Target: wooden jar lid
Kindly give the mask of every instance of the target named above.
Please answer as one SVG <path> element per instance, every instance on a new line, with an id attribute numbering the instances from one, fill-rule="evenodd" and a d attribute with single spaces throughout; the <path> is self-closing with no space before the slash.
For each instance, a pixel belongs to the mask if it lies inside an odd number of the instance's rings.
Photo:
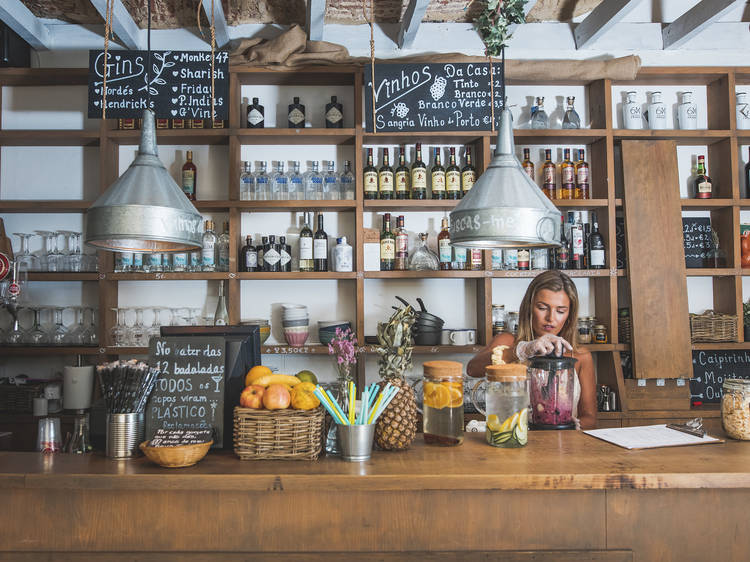
<path id="1" fill-rule="evenodd" d="M 423 366 L 424 375 L 434 379 L 447 379 L 462 378 L 463 374 L 463 364 L 454 361 L 436 360 L 425 362 Z"/>
<path id="2" fill-rule="evenodd" d="M 494 382 L 519 382 L 525 380 L 527 376 L 527 366 L 521 363 L 508 363 L 510 364 L 496 365 L 488 365 L 486 368 L 486 375 L 488 380 Z"/>

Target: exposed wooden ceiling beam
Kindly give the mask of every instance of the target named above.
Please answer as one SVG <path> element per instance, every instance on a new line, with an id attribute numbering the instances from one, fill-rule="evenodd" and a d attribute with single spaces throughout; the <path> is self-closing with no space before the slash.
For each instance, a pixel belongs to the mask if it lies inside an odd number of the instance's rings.
<path id="1" fill-rule="evenodd" d="M 576 26 L 574 33 L 576 48 L 580 50 L 588 46 L 594 42 L 619 22 L 638 5 L 639 0 L 605 0 L 593 9 L 583 21 Z"/>
<path id="2" fill-rule="evenodd" d="M 537 3 L 537 0 L 527 0 L 527 1 L 523 9 L 524 13 L 524 19 Z M 519 24 L 513 24 L 509 26 L 509 32 L 512 36 Z"/>
<path id="3" fill-rule="evenodd" d="M 0 19 L 10 28 L 32 47 L 36 50 L 48 50 L 52 48 L 52 40 L 48 30 L 44 24 L 19 0 L 3 0 L 0 3 Z"/>
<path id="4" fill-rule="evenodd" d="M 323 32 L 326 7 L 326 0 L 307 0 L 306 25 L 308 40 L 321 41 L 323 38 Z"/>
<path id="5" fill-rule="evenodd" d="M 725 13 L 734 5 L 745 0 L 703 0 L 662 30 L 663 48 L 673 50 L 681 47 L 689 40 L 702 31 Z"/>
<path id="6" fill-rule="evenodd" d="M 402 20 L 398 36 L 398 45 L 400 49 L 410 48 L 413 43 L 420 25 L 425 14 L 427 8 L 429 4 L 429 0 L 410 0 Z"/>
<path id="7" fill-rule="evenodd" d="M 129 49 L 134 50 L 139 50 L 143 49 L 139 35 L 139 28 L 132 18 L 126 7 L 123 5 L 121 0 L 114 0 L 112 19 L 112 28 L 120 43 Z M 90 0 L 91 3 L 106 23 L 107 13 L 106 15 L 107 0 Z"/>
<path id="8" fill-rule="evenodd" d="M 220 48 L 227 44 L 230 40 L 228 24 L 224 13 L 221 0 L 213 0 L 213 12 L 216 46 Z M 202 0 L 202 4 L 209 23 L 211 22 L 212 14 L 212 0 Z"/>

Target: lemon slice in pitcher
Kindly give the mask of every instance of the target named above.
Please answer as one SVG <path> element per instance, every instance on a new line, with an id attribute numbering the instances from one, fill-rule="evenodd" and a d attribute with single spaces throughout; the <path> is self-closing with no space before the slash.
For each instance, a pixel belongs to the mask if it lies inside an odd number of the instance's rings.
<path id="1" fill-rule="evenodd" d="M 514 430 L 514 435 L 516 439 L 520 445 L 525 445 L 528 440 L 528 410 L 524 408 L 521 412 L 518 413 L 519 417 L 518 423 Z"/>

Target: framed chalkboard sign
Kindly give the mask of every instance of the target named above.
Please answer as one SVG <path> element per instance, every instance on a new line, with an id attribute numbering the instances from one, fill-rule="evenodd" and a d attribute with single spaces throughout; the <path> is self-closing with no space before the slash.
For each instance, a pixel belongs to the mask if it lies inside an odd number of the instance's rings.
<path id="1" fill-rule="evenodd" d="M 497 128 L 499 124 L 499 111 L 501 107 L 501 87 L 502 63 L 492 64 L 493 89 L 490 84 L 490 63 L 419 63 L 415 64 L 376 64 L 374 85 L 370 65 L 366 65 L 364 71 L 366 132 L 373 132 L 373 96 L 375 103 L 376 132 L 423 131 L 478 131 L 491 130 L 491 113 L 490 100 L 494 87 L 495 119 Z"/>
<path id="2" fill-rule="evenodd" d="M 690 381 L 691 402 L 720 403 L 722 395 L 722 387 L 724 380 L 733 378 L 750 379 L 750 350 L 702 350 L 693 352 L 693 376 Z"/>
<path id="3" fill-rule="evenodd" d="M 707 217 L 683 217 L 683 241 L 685 253 L 686 268 L 695 268 L 714 267 L 714 245 L 711 224 L 711 219 Z"/>
<path id="4" fill-rule="evenodd" d="M 211 51 L 151 51 L 151 68 L 147 77 L 148 51 L 109 51 L 107 55 L 107 66 L 106 118 L 139 118 L 147 107 L 150 93 L 151 106 L 157 118 L 211 119 Z M 104 52 L 91 50 L 89 56 L 88 117 L 98 118 L 102 117 L 103 91 L 103 80 L 105 67 Z M 229 79 L 228 52 L 219 51 L 214 54 L 214 99 L 215 119 L 228 119 L 228 85 Z"/>

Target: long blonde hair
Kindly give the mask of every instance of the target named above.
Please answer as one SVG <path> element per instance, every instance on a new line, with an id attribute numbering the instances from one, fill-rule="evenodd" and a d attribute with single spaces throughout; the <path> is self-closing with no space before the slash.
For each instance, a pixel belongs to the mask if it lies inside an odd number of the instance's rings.
<path id="1" fill-rule="evenodd" d="M 533 322 L 532 318 L 534 301 L 538 292 L 546 289 L 554 292 L 565 291 L 570 301 L 567 319 L 558 335 L 562 337 L 572 345 L 574 354 L 577 350 L 577 322 L 579 302 L 576 287 L 570 277 L 557 270 L 548 270 L 534 278 L 528 288 L 520 305 L 518 333 L 515 341 L 531 341 L 537 337 L 533 332 Z"/>

